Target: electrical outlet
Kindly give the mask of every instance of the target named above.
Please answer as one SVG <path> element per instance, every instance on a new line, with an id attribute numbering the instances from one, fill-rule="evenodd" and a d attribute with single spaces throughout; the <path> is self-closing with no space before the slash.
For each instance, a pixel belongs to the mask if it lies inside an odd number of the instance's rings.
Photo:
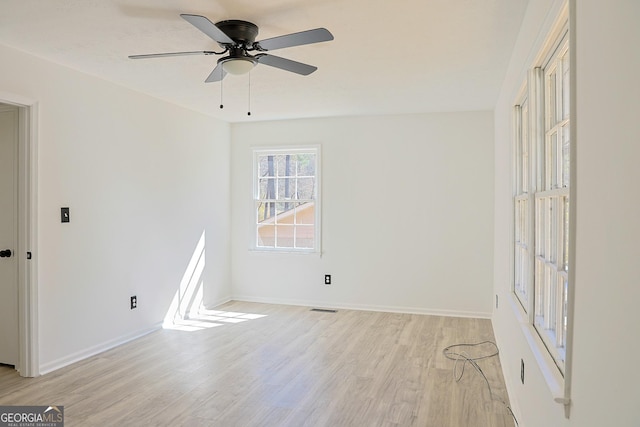
<path id="1" fill-rule="evenodd" d="M 137 308 L 137 296 L 131 296 L 130 299 L 130 309 L 132 310 L 136 308 Z"/>
<path id="2" fill-rule="evenodd" d="M 331 275 L 327 274 L 325 274 L 325 276 L 324 281 L 325 285 L 331 285 Z"/>
<path id="3" fill-rule="evenodd" d="M 524 384 L 525 372 L 525 367 L 523 359 L 521 359 L 521 374 L 520 372 L 521 380 L 522 384 Z"/>
<path id="4" fill-rule="evenodd" d="M 61 210 L 61 221 L 62 223 L 66 223 L 70 222 L 70 211 L 69 207 L 62 207 Z"/>

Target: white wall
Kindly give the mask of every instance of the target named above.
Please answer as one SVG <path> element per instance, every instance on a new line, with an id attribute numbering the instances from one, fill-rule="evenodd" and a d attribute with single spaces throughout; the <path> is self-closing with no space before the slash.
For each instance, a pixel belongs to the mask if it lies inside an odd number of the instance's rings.
<path id="1" fill-rule="evenodd" d="M 571 417 L 566 421 L 561 406 L 554 402 L 509 304 L 504 304 L 494 312 L 494 327 L 501 351 L 501 360 L 510 394 L 522 427 L 553 426 L 597 427 L 604 426 L 640 426 L 640 407 L 638 403 L 639 372 L 633 361 L 640 350 L 637 304 L 640 299 L 637 263 L 640 209 L 640 169 L 636 163 L 640 155 L 639 135 L 640 89 L 637 80 L 640 73 L 640 27 L 636 24 L 640 18 L 640 3 L 628 0 L 613 0 L 605 3 L 598 0 L 578 0 L 576 7 L 576 108 L 573 116 L 577 126 L 577 197 L 574 203 L 577 216 L 575 276 L 576 280 Z M 509 132 L 509 116 L 517 88 L 523 80 L 529 53 L 539 49 L 540 34 L 544 34 L 560 2 L 549 0 L 529 2 L 529 9 L 495 113 L 496 133 L 495 276 L 495 292 L 507 299 L 511 281 L 509 275 L 511 211 Z M 528 367 L 525 385 L 519 382 L 520 358 L 524 358 Z"/>
<path id="2" fill-rule="evenodd" d="M 470 112 L 416 115 L 318 119 L 240 124 L 232 124 L 232 273 L 234 298 L 307 305 L 462 315 L 487 316 L 491 313 L 493 186 L 493 116 L 491 112 Z M 322 151 L 322 256 L 250 252 L 252 212 L 252 147 L 288 144 L 320 144 Z M 332 274 L 333 284 L 327 287 L 323 282 L 324 274 Z"/>
<path id="3" fill-rule="evenodd" d="M 0 93 L 9 93 L 38 102 L 38 249 L 33 258 L 38 263 L 40 360 L 41 370 L 45 372 L 154 328 L 161 323 L 202 233 L 206 235 L 206 269 L 203 276 L 207 303 L 212 305 L 230 297 L 229 242 L 229 125 L 211 118 L 4 47 L 0 47 Z M 61 206 L 70 206 L 71 223 L 60 224 Z M 139 309 L 129 310 L 129 295 L 137 295 Z"/>

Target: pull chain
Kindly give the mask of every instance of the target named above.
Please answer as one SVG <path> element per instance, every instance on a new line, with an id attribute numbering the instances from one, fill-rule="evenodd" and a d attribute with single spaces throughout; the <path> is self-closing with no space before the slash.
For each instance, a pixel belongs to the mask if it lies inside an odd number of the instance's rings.
<path id="1" fill-rule="evenodd" d="M 250 116 L 251 114 L 251 72 L 247 73 L 249 74 L 248 81 L 249 81 L 248 90 L 248 110 L 247 115 Z"/>
<path id="2" fill-rule="evenodd" d="M 223 103 L 223 83 L 224 79 L 222 78 L 220 81 L 220 109 L 222 109 L 224 108 Z M 221 71 L 222 73 L 222 70 Z"/>

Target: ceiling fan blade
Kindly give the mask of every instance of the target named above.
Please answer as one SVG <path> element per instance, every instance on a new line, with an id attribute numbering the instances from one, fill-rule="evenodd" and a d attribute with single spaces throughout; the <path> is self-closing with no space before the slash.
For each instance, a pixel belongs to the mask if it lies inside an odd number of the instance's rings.
<path id="1" fill-rule="evenodd" d="M 255 43 L 260 49 L 265 50 L 272 50 L 296 46 L 321 42 L 330 41 L 334 39 L 333 35 L 325 28 L 319 28 L 305 31 L 276 37 L 263 40 Z"/>
<path id="2" fill-rule="evenodd" d="M 308 75 L 312 73 L 317 70 L 317 67 L 302 63 L 280 57 L 266 54 L 261 54 L 254 56 L 259 63 L 292 72 L 302 75 Z"/>
<path id="3" fill-rule="evenodd" d="M 217 27 L 217 26 L 204 16 L 187 14 L 181 14 L 180 16 L 187 21 L 204 33 L 212 39 L 220 44 L 235 44 L 235 42 L 226 34 Z"/>
<path id="4" fill-rule="evenodd" d="M 127 57 L 130 59 L 144 59 L 148 58 L 169 57 L 177 56 L 198 55 L 211 55 L 216 54 L 216 52 L 210 51 L 191 51 L 187 52 L 183 52 L 161 53 L 153 54 L 131 55 Z"/>
<path id="5" fill-rule="evenodd" d="M 218 64 L 210 74 L 205 81 L 205 83 L 208 83 L 220 81 L 225 77 L 227 73 L 224 70 L 221 63 L 218 63 Z"/>

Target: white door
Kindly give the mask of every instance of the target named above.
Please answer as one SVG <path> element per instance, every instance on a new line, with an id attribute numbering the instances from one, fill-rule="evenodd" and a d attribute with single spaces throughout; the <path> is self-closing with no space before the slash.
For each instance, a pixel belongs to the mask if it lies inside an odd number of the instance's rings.
<path id="1" fill-rule="evenodd" d="M 18 108 L 0 103 L 0 363 L 14 365 L 18 364 L 19 348 L 18 321 L 18 264 L 15 252 L 17 244 L 17 171 L 18 127 Z"/>

